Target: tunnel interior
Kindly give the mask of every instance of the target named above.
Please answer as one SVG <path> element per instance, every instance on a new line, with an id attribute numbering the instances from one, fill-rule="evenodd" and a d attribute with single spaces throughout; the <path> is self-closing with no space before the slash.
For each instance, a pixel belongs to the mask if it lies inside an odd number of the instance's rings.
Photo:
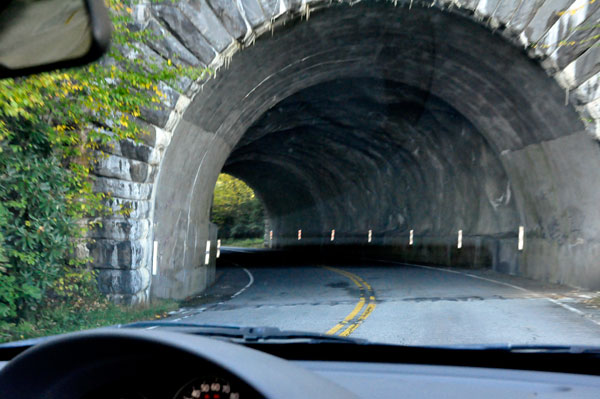
<path id="1" fill-rule="evenodd" d="M 472 235 L 511 234 L 519 222 L 508 179 L 501 163 L 485 139 L 467 119 L 445 102 L 425 91 L 392 81 L 369 78 L 349 78 L 329 81 L 301 90 L 274 106 L 249 128 L 225 163 L 224 170 L 246 181 L 258 191 L 266 204 L 275 247 L 299 244 L 332 245 L 359 245 L 368 243 L 368 230 L 372 232 L 372 245 L 383 244 L 382 239 L 408 243 L 409 231 L 413 230 L 420 237 L 443 237 L 456 235 L 459 228 Z M 297 230 L 302 230 L 301 242 L 297 238 Z"/>
<path id="2" fill-rule="evenodd" d="M 212 191 L 221 170 L 243 180 L 253 188 L 264 203 L 275 248 L 348 246 L 381 249 L 403 261 L 456 266 L 480 266 L 541 279 L 583 286 L 600 286 L 600 271 L 593 266 L 600 253 L 598 228 L 600 224 L 600 193 L 595 172 L 600 168 L 599 145 L 586 133 L 574 106 L 564 104 L 564 92 L 526 52 L 465 15 L 427 7 L 395 7 L 391 4 L 371 2 L 355 5 L 337 4 L 314 13 L 307 22 L 299 18 L 280 27 L 234 57 L 230 66 L 205 85 L 184 113 L 166 153 L 157 187 L 155 236 L 166 245 L 160 263 L 175 279 L 179 268 L 198 263 L 204 252 L 189 250 L 206 236 Z M 524 234 L 524 248 L 517 247 L 520 226 Z M 462 235 L 462 248 L 458 248 L 459 230 Z"/>

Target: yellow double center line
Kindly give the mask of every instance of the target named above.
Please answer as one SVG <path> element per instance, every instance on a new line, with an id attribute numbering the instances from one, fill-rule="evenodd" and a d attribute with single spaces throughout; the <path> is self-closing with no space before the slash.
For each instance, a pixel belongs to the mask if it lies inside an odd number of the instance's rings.
<path id="1" fill-rule="evenodd" d="M 353 273 L 337 268 L 327 266 L 323 266 L 323 268 L 344 276 L 351 280 L 360 290 L 360 299 L 354 308 L 344 319 L 325 333 L 330 335 L 349 336 L 372 313 L 376 306 L 376 299 L 372 287 L 360 277 Z"/>

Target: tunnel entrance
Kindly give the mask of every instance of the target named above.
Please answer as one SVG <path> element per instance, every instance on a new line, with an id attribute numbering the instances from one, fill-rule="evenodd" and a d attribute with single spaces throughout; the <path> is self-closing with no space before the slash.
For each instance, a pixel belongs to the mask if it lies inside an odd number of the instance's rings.
<path id="1" fill-rule="evenodd" d="M 219 244 L 225 246 L 261 248 L 265 246 L 265 231 L 269 228 L 266 224 L 264 209 L 262 202 L 252 189 L 243 181 L 225 173 L 220 173 L 215 186 L 211 211 L 211 222 L 218 226 L 218 232 Z"/>
<path id="2" fill-rule="evenodd" d="M 208 237 L 212 189 L 221 170 L 248 182 L 262 198 L 277 248 L 348 245 L 363 248 L 380 248 L 404 261 L 443 265 L 482 266 L 541 279 L 588 287 L 600 287 L 600 270 L 595 263 L 600 250 L 597 171 L 600 166 L 600 151 L 571 105 L 565 105 L 565 92 L 521 49 L 466 17 L 432 8 L 395 8 L 390 4 L 369 2 L 351 6 L 343 4 L 321 10 L 306 21 L 295 20 L 236 55 L 231 65 L 203 87 L 184 112 L 162 162 L 156 191 L 154 237 L 159 243 L 161 281 L 173 281 L 202 264 L 203 244 Z"/>

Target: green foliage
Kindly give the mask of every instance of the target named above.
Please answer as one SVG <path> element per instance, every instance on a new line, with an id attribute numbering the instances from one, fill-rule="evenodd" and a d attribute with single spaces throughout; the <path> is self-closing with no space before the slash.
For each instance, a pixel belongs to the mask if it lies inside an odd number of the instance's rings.
<path id="1" fill-rule="evenodd" d="M 165 59 L 150 64 L 141 57 L 135 57 L 138 47 L 152 38 L 149 33 L 132 29 L 132 1 L 106 0 L 114 23 L 113 44 L 109 55 L 99 62 L 80 68 L 37 75 L 25 78 L 0 80 L 0 329 L 9 327 L 18 328 L 19 323 L 28 323 L 40 309 L 52 303 L 55 307 L 63 303 L 77 311 L 101 306 L 93 273 L 87 266 L 89 260 L 75 256 L 77 247 L 85 240 L 86 233 L 97 218 L 111 211 L 106 204 L 111 193 L 94 193 L 90 174 L 95 159 L 106 156 L 116 141 L 127 139 L 138 140 L 144 132 L 135 121 L 146 110 L 157 109 L 166 96 L 160 89 L 161 83 L 171 84 L 184 76 L 195 80 L 206 74 L 207 70 L 178 66 L 173 60 Z"/>
<path id="2" fill-rule="evenodd" d="M 49 151 L 49 146 L 44 126 L 35 126 L 26 121 L 4 119 L 5 126 L 9 126 L 13 134 L 10 140 L 0 141 L 0 197 L 2 201 L 0 212 L 0 230 L 2 242 L 2 267 L 0 277 L 0 317 L 11 318 L 35 310 L 35 305 L 41 301 L 42 295 L 52 284 L 61 273 L 61 265 L 68 264 L 68 256 L 71 243 L 68 237 L 77 235 L 77 226 L 73 218 L 77 213 L 73 207 L 69 192 L 76 190 L 67 170 L 63 168 L 58 158 Z"/>
<path id="3" fill-rule="evenodd" d="M 260 201 L 255 195 L 252 189 L 242 181 L 226 174 L 221 174 L 218 179 L 215 187 L 214 194 L 212 212 L 212 221 L 219 226 L 219 236 L 223 238 L 239 238 L 260 237 L 264 232 L 264 213 L 262 205 Z"/>
<path id="4" fill-rule="evenodd" d="M 11 341 L 65 333 L 80 330 L 134 322 L 139 320 L 158 319 L 168 316 L 169 311 L 176 310 L 179 306 L 177 302 L 160 300 L 146 306 L 126 307 L 105 302 L 100 306 L 90 309 L 75 309 L 66 302 L 53 303 L 38 310 L 35 321 L 23 321 L 16 325 L 0 327 L 0 342 Z"/>
<path id="5" fill-rule="evenodd" d="M 248 248 L 265 248 L 265 242 L 264 237 L 259 237 L 257 238 L 253 238 L 237 239 L 231 238 L 227 239 L 223 239 L 221 243 L 224 246 L 228 246 Z"/>

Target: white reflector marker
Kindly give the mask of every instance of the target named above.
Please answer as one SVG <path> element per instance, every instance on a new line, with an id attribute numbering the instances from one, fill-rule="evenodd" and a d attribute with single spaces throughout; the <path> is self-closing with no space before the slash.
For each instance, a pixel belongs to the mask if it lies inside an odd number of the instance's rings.
<path id="1" fill-rule="evenodd" d="M 462 242 L 463 234 L 462 230 L 458 230 L 458 239 L 457 248 L 460 249 L 462 248 Z"/>
<path id="2" fill-rule="evenodd" d="M 298 230 L 298 240 L 301 240 L 302 236 L 302 230 L 300 230 L 302 229 Z"/>
<path id="3" fill-rule="evenodd" d="M 335 229 L 333 229 L 332 228 L 331 233 L 330 241 L 334 241 L 335 237 Z"/>
<path id="4" fill-rule="evenodd" d="M 207 265 L 209 264 L 210 258 L 210 247 L 211 243 L 209 239 L 206 244 L 205 261 L 204 263 Z"/>
<path id="5" fill-rule="evenodd" d="M 216 257 L 219 258 L 220 256 L 221 241 L 219 238 L 217 241 L 217 252 Z"/>
<path id="6" fill-rule="evenodd" d="M 409 245 L 412 246 L 414 242 L 414 230 L 410 230 L 409 235 Z"/>
<path id="7" fill-rule="evenodd" d="M 519 226 L 518 241 L 518 250 L 521 251 L 524 249 L 524 226 Z"/>
<path id="8" fill-rule="evenodd" d="M 158 241 L 154 241 L 153 244 L 153 250 L 152 269 L 152 275 L 157 275 L 157 268 L 158 248 Z"/>
<path id="9" fill-rule="evenodd" d="M 372 230 L 368 230 L 368 242 L 370 243 L 372 240 Z"/>

